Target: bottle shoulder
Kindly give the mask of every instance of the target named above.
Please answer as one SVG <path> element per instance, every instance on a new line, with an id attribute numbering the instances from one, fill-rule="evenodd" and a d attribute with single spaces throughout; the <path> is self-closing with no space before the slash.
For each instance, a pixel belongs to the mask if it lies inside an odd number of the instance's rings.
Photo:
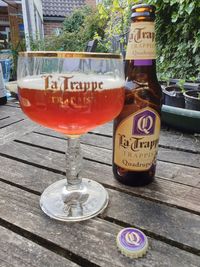
<path id="1" fill-rule="evenodd" d="M 147 107 L 148 107 L 154 110 L 159 114 L 161 114 L 162 93 L 161 87 L 160 87 L 159 83 L 142 83 L 144 84 L 135 83 L 135 81 L 131 81 L 133 82 L 133 87 L 131 90 L 129 84 L 129 88 L 125 87 L 125 97 L 123 109 L 116 119 L 118 122 L 122 120 L 132 114 L 133 114 L 139 110 L 143 109 Z"/>

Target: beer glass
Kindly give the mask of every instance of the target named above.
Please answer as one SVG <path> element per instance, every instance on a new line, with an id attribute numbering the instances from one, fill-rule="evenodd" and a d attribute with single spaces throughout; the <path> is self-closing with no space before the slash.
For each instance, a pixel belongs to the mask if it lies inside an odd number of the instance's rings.
<path id="1" fill-rule="evenodd" d="M 67 138 L 66 165 L 66 179 L 60 180 L 50 185 L 42 194 L 40 200 L 41 209 L 52 218 L 63 221 L 79 221 L 88 219 L 95 216 L 104 210 L 108 203 L 108 193 L 102 185 L 93 180 L 90 180 L 86 177 L 81 179 L 81 168 L 82 160 L 80 146 L 80 136 L 98 126 L 110 121 L 118 115 L 122 108 L 124 100 L 124 86 L 123 63 L 121 56 L 116 54 L 71 52 L 38 52 L 24 52 L 20 53 L 18 61 L 18 89 L 20 105 L 24 113 L 31 119 L 39 124 L 64 134 Z"/>

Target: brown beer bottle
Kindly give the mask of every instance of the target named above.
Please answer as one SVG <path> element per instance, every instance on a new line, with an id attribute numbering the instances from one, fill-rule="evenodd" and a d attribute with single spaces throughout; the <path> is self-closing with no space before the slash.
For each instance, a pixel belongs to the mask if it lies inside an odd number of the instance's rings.
<path id="1" fill-rule="evenodd" d="M 141 4 L 132 7 L 131 25 L 129 35 L 126 55 L 125 70 L 126 83 L 125 84 L 125 102 L 122 111 L 114 121 L 113 146 L 113 172 L 116 179 L 124 184 L 135 186 L 143 186 L 153 181 L 155 173 L 160 127 L 160 120 L 162 96 L 162 92 L 156 76 L 155 47 L 155 29 L 154 25 L 155 15 L 155 6 L 145 4 Z"/>

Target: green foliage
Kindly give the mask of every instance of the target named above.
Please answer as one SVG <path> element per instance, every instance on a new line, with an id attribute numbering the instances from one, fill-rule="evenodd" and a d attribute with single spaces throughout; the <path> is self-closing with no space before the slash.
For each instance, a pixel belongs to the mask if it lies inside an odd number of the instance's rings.
<path id="1" fill-rule="evenodd" d="M 196 77 L 200 71 L 200 31 L 199 27 L 200 23 L 200 1 L 194 0 L 147 0 L 144 2 L 156 5 L 157 9 L 156 29 L 157 43 L 157 50 L 158 58 L 157 63 L 159 75 L 161 79 L 167 80 L 170 78 L 190 79 L 190 77 Z M 104 0 L 99 6 L 99 11 L 101 18 L 108 19 L 109 17 L 108 25 L 105 30 L 108 37 L 116 35 L 125 35 L 129 27 L 130 23 L 131 6 L 142 2 L 143 1 L 129 0 Z"/>
<path id="2" fill-rule="evenodd" d="M 182 93 L 184 93 L 186 91 L 184 87 L 185 81 L 185 79 L 180 79 L 177 84 L 180 88 Z"/>
<path id="3" fill-rule="evenodd" d="M 104 0 L 98 5 L 98 9 L 100 16 L 101 19 L 106 19 L 108 20 L 107 25 L 105 29 L 105 35 L 108 41 L 107 40 L 106 46 L 108 50 L 111 50 L 112 44 L 110 40 L 114 38 L 115 36 L 119 36 L 120 40 L 121 43 L 125 43 L 125 37 L 128 31 L 130 23 L 131 9 L 132 4 L 138 1 L 130 0 Z"/>
<path id="4" fill-rule="evenodd" d="M 12 43 L 10 43 L 10 47 L 9 47 L 11 51 L 12 55 L 13 63 L 13 65 L 11 69 L 11 80 L 16 80 L 17 78 L 17 64 L 19 52 L 26 51 L 26 48 L 25 41 L 26 40 L 22 39 L 17 43 L 16 47 L 15 45 L 14 47 Z"/>
<path id="5" fill-rule="evenodd" d="M 193 77 L 196 77 L 200 71 L 200 31 L 199 27 L 200 23 L 200 1 L 192 0 L 149 0 L 148 2 L 157 6 L 156 32 L 157 34 L 158 68 L 160 73 L 163 75 L 167 72 L 170 77 L 174 77 L 178 78 L 189 79 L 194 80 Z"/>
<path id="6" fill-rule="evenodd" d="M 107 51 L 104 45 L 101 44 L 101 40 L 103 40 L 104 36 L 104 29 L 106 24 L 106 20 L 100 18 L 98 12 L 88 7 L 84 7 L 84 8 L 76 10 L 69 16 L 64 20 L 63 24 L 63 28 L 61 34 L 47 37 L 43 40 L 39 41 L 39 40 L 33 42 L 31 45 L 32 50 L 46 50 L 50 51 L 50 50 L 73 51 L 84 51 L 87 45 L 88 41 L 95 39 L 95 38 L 99 40 L 97 51 L 105 52 Z"/>
<path id="7" fill-rule="evenodd" d="M 67 32 L 71 32 L 78 31 L 81 26 L 84 22 L 85 17 L 88 16 L 89 16 L 91 10 L 87 6 L 82 9 L 75 10 L 72 14 L 71 16 L 66 17 L 63 23 L 63 30 Z"/>

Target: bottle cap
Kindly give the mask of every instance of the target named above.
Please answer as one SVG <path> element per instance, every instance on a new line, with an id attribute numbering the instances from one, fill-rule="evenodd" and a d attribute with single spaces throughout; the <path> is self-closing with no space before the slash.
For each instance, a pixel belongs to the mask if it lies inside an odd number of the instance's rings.
<path id="1" fill-rule="evenodd" d="M 142 4 L 137 4 L 139 5 L 135 5 L 131 8 L 132 12 L 131 18 L 133 19 L 137 17 L 149 17 L 149 18 L 154 20 L 155 18 L 155 13 L 156 7 L 154 5 Z"/>
<path id="2" fill-rule="evenodd" d="M 151 12 L 155 12 L 156 8 L 154 5 L 144 4 L 140 4 L 132 6 L 131 11 L 134 12 L 142 12 L 146 10 L 146 9 L 150 11 Z"/>
<path id="3" fill-rule="evenodd" d="M 145 234 L 141 231 L 135 228 L 124 228 L 118 233 L 117 238 L 117 245 L 122 254 L 128 257 L 133 258 L 137 258 L 141 257 L 147 252 L 148 246 L 148 240 Z"/>

